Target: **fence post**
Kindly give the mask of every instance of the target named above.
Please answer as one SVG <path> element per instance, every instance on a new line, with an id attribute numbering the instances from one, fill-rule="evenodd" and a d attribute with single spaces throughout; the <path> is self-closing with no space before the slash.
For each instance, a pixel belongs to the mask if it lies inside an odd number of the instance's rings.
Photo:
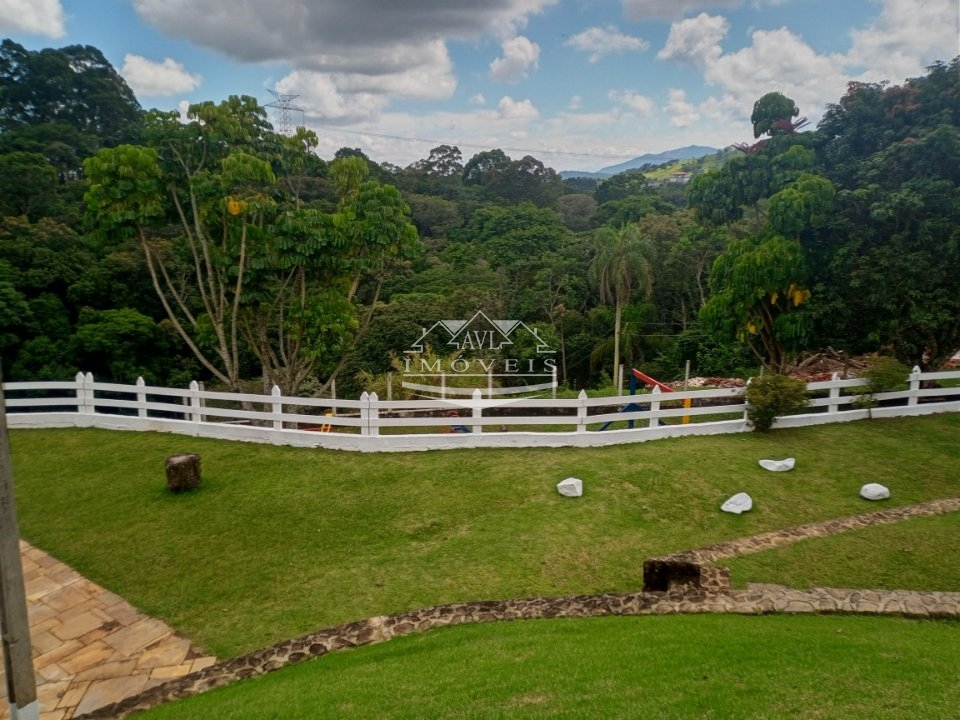
<path id="1" fill-rule="evenodd" d="M 920 377 L 921 371 L 919 366 L 914 366 L 909 377 L 909 387 L 910 395 L 908 399 L 908 406 L 914 406 L 918 404 L 918 394 L 920 387 Z"/>
<path id="2" fill-rule="evenodd" d="M 557 389 L 558 385 L 557 376 L 557 369 L 555 365 L 552 369 L 552 399 L 556 399 L 557 395 Z"/>
<path id="3" fill-rule="evenodd" d="M 829 389 L 829 398 L 830 402 L 828 406 L 828 414 L 836 414 L 839 410 L 840 387 L 836 386 Z M 831 382 L 839 382 L 840 377 L 838 372 L 834 372 L 831 377 Z"/>
<path id="4" fill-rule="evenodd" d="M 145 386 L 145 382 L 142 376 L 138 377 L 136 383 L 137 391 L 138 417 L 145 418 L 147 417 L 146 398 L 146 394 L 144 390 Z"/>
<path id="5" fill-rule="evenodd" d="M 659 419 L 654 413 L 660 410 L 660 401 L 659 397 L 661 393 L 659 386 L 654 385 L 651 394 L 656 398 L 650 402 L 650 407 L 651 417 L 649 423 L 649 428 L 654 428 L 659 426 Z"/>
<path id="6" fill-rule="evenodd" d="M 272 386 L 271 395 L 272 399 L 271 408 L 271 412 L 274 417 L 272 424 L 274 430 L 283 430 L 283 424 L 282 416 L 283 408 L 283 404 L 281 400 L 281 389 L 276 384 Z"/>
<path id="7" fill-rule="evenodd" d="M 86 399 L 84 387 L 84 375 L 82 372 L 78 372 L 75 377 L 76 388 L 77 410 L 78 413 L 85 413 L 89 412 L 86 406 Z"/>
<path id="8" fill-rule="evenodd" d="M 578 395 L 577 418 L 577 423 L 576 432 L 581 433 L 586 432 L 587 407 L 586 405 L 587 395 L 583 388 Z"/>
<path id="9" fill-rule="evenodd" d="M 750 404 L 747 398 L 746 394 L 748 390 L 753 378 L 752 377 L 747 380 L 743 395 L 745 408 L 744 409 L 744 416 L 743 420 L 745 429 L 750 427 L 750 423 L 749 414 Z"/>
<path id="10" fill-rule="evenodd" d="M 366 436 L 370 434 L 369 421 L 369 416 L 370 412 L 369 405 L 370 396 L 365 390 L 359 398 L 362 404 L 360 408 L 360 432 L 362 436 Z"/>
<path id="11" fill-rule="evenodd" d="M 189 398 L 189 402 L 191 410 L 190 415 L 190 421 L 196 423 L 201 423 L 202 419 L 200 391 L 200 387 L 197 381 L 193 380 L 189 386 L 190 395 Z"/>
<path id="12" fill-rule="evenodd" d="M 379 436 L 379 410 L 377 404 L 379 400 L 377 393 L 374 392 L 369 395 L 369 410 L 367 418 L 369 425 L 369 435 L 375 436 Z"/>
<path id="13" fill-rule="evenodd" d="M 86 413 L 93 414 L 96 412 L 95 402 L 94 379 L 92 372 L 87 372 L 84 377 L 84 393 Z"/>
<path id="14" fill-rule="evenodd" d="M 392 400 L 392 392 L 393 376 L 393 372 L 387 372 L 387 396 L 386 398 L 388 402 Z"/>
<path id="15" fill-rule="evenodd" d="M 482 418 L 482 409 L 478 402 L 472 409 L 472 418 Z M 482 399 L 482 394 L 479 389 L 475 389 L 473 393 L 472 397 L 475 402 Z M 482 425 L 477 424 L 472 426 L 472 432 L 477 434 L 482 433 Z"/>

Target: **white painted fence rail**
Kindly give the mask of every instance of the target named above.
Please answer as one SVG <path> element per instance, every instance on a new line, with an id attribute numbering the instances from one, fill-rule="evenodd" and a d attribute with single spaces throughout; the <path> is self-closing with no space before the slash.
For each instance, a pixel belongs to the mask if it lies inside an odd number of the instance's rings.
<path id="1" fill-rule="evenodd" d="M 243 394 L 205 391 L 194 381 L 187 390 L 147 386 L 141 378 L 135 385 L 96 382 L 91 374 L 79 373 L 73 381 L 5 383 L 7 422 L 11 428 L 91 427 L 122 430 L 170 432 L 194 436 L 361 451 L 400 451 L 479 447 L 527 447 L 600 446 L 686 435 L 720 434 L 749 431 L 741 388 L 702 390 L 588 398 L 584 392 L 572 399 L 484 399 L 479 389 L 468 399 L 382 401 L 366 392 L 357 400 L 284 397 L 276 386 L 271 395 Z M 840 378 L 807 384 L 812 401 L 806 413 L 778 418 L 774 427 L 794 427 L 864 419 L 960 411 L 960 387 L 921 387 L 933 381 L 960 381 L 960 371 L 922 373 L 915 367 L 907 390 L 875 395 L 876 406 L 868 410 L 857 401 L 866 380 Z"/>

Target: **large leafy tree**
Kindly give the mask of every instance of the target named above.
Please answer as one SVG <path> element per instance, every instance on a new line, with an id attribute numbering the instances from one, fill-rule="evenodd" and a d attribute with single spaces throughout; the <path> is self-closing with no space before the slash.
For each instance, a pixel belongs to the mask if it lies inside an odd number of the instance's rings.
<path id="1" fill-rule="evenodd" d="M 590 264 L 590 275 L 598 290 L 601 302 L 614 304 L 613 378 L 616 382 L 620 366 L 622 321 L 624 308 L 636 290 L 646 297 L 650 296 L 653 285 L 653 244 L 639 232 L 635 225 L 626 225 L 616 229 L 605 226 L 597 230 L 594 235 L 594 254 Z"/>
<path id="2" fill-rule="evenodd" d="M 808 271 L 800 243 L 778 235 L 762 238 L 747 238 L 734 241 L 715 262 L 711 276 L 711 296 L 699 314 L 706 327 L 720 337 L 735 337 L 742 343 L 748 346 L 758 360 L 773 372 L 782 372 L 787 368 L 794 353 L 803 348 L 809 332 L 809 317 L 798 308 L 811 297 L 806 285 Z"/>
<path id="3" fill-rule="evenodd" d="M 181 202 L 177 183 L 164 175 L 156 149 L 124 145 L 112 149 L 102 150 L 84 164 L 91 183 L 87 196 L 88 212 L 97 233 L 102 236 L 135 234 L 148 265 L 154 289 L 176 330 L 203 366 L 214 376 L 233 390 L 239 389 L 240 371 L 240 352 L 237 320 L 247 258 L 248 230 L 242 220 L 231 223 L 231 215 L 245 214 L 250 206 L 216 188 L 219 179 L 206 173 L 200 178 L 187 177 L 187 204 Z M 170 197 L 181 226 L 166 224 Z M 174 235 L 159 230 L 169 226 Z"/>
<path id="4" fill-rule="evenodd" d="M 337 375 L 347 360 L 348 354 L 369 328 L 382 286 L 395 261 L 411 256 L 420 246 L 415 227 L 410 223 L 409 210 L 395 187 L 366 179 L 368 165 L 359 157 L 343 157 L 331 163 L 330 172 L 341 199 L 335 212 L 329 214 L 311 209 L 291 209 L 279 214 L 270 231 L 276 242 L 264 244 L 252 263 L 251 285 L 242 306 L 241 324 L 249 346 L 261 363 L 264 385 L 277 384 L 289 394 L 296 394 L 305 381 L 321 369 L 326 379 L 320 389 L 321 393 Z M 355 301 L 363 280 L 371 280 L 371 296 L 362 317 Z"/>
<path id="5" fill-rule="evenodd" d="M 500 298 L 503 309 L 511 317 L 521 316 L 536 305 L 523 307 L 525 290 L 533 285 L 535 276 L 544 266 L 546 256 L 564 246 L 571 234 L 555 211 L 537 207 L 530 203 L 522 203 L 514 207 L 488 206 L 475 212 L 468 223 L 452 235 L 461 245 L 447 254 L 455 263 L 476 278 L 481 276 L 468 265 L 488 267 L 492 274 L 492 289 Z"/>
<path id="6" fill-rule="evenodd" d="M 43 154 L 17 151 L 0 155 L 0 216 L 29 216 L 34 219 L 38 219 L 38 211 L 46 210 L 55 193 L 57 182 L 57 173 L 55 168 Z"/>
<path id="7" fill-rule="evenodd" d="M 822 291 L 815 296 L 819 333 L 825 342 L 841 344 L 855 353 L 883 348 L 907 364 L 934 369 L 960 347 L 960 275 L 955 270 L 960 264 L 960 170 L 960 57 L 948 63 L 936 63 L 925 75 L 898 86 L 853 83 L 838 103 L 830 106 L 819 128 L 818 155 L 825 175 L 837 185 L 837 236 L 816 248 Z"/>
<path id="8" fill-rule="evenodd" d="M 766 200 L 805 172 L 812 172 L 816 167 L 816 156 L 813 150 L 805 147 L 806 139 L 800 135 L 780 138 L 753 152 L 733 158 L 722 167 L 698 175 L 691 183 L 688 200 L 701 222 L 713 225 L 728 224 L 744 218 L 746 208 L 752 216 L 755 232 L 761 228 L 765 220 Z"/>
<path id="9" fill-rule="evenodd" d="M 637 224 L 641 232 L 652 240 L 656 251 L 655 277 L 657 281 L 652 298 L 659 311 L 660 330 L 683 330 L 697 321 L 699 310 L 707 300 L 709 276 L 713 262 L 725 248 L 731 237 L 728 229 L 699 225 L 693 222 L 689 210 L 667 214 L 653 214 L 643 217 Z"/>
<path id="10" fill-rule="evenodd" d="M 432 149 L 428 158 L 421 159 L 410 165 L 398 174 L 398 181 L 403 189 L 422 194 L 452 199 L 460 192 L 464 168 L 461 151 L 457 146 L 441 145 Z"/>
<path id="11" fill-rule="evenodd" d="M 62 123 L 75 129 L 87 137 L 96 138 L 100 144 L 108 146 L 123 140 L 136 125 L 141 113 L 140 107 L 131 89 L 96 47 L 75 45 L 58 49 L 28 50 L 6 38 L 0 45 L 0 129 L 7 131 L 44 123 Z"/>
<path id="12" fill-rule="evenodd" d="M 277 210 L 272 188 L 277 182 L 270 163 L 256 154 L 267 130 L 266 113 L 251 97 L 233 97 L 218 105 L 203 103 L 190 107 L 188 124 L 180 123 L 175 113 L 153 113 L 148 119 L 145 133 L 152 147 L 125 146 L 101 151 L 84 165 L 91 182 L 87 197 L 90 218 L 99 233 L 136 233 L 147 261 L 154 288 L 177 332 L 206 369 L 229 388 L 238 389 L 241 376 L 241 334 L 238 321 L 252 247 L 266 242 L 265 227 Z"/>
<path id="13" fill-rule="evenodd" d="M 473 186 L 483 189 L 485 196 L 512 203 L 530 202 L 542 207 L 552 205 L 563 192 L 563 181 L 558 173 L 531 156 L 525 156 L 519 160 L 512 160 L 501 149 L 480 152 L 469 160 L 464 167 L 462 175 L 463 184 L 468 187 Z"/>
<path id="14" fill-rule="evenodd" d="M 263 382 L 294 394 L 321 363 L 340 356 L 355 325 L 354 297 L 365 274 L 373 268 L 383 272 L 388 257 L 409 250 L 417 238 L 397 189 L 363 181 L 370 166 L 364 158 L 347 155 L 335 162 L 330 173 L 341 199 L 337 211 L 331 214 L 301 206 L 299 181 L 310 157 L 296 158 L 298 152 L 308 155 L 315 139 L 303 132 L 289 140 L 274 135 L 266 122 L 264 110 L 250 97 L 233 97 L 220 104 L 204 103 L 190 107 L 191 122 L 182 124 L 172 114 L 152 113 L 144 126 L 151 147 L 124 146 L 100 152 L 85 165 L 92 184 L 87 196 L 90 217 L 99 233 L 135 234 L 146 259 L 153 285 L 171 323 L 205 369 L 230 389 L 239 389 L 247 353 L 259 360 Z M 294 177 L 275 175 L 274 167 Z"/>
<path id="15" fill-rule="evenodd" d="M 770 135 L 784 134 L 793 130 L 792 119 L 799 115 L 799 109 L 793 100 L 778 92 L 772 92 L 765 95 L 756 101 L 751 116 L 751 121 L 753 125 L 754 138 L 758 138 L 765 134 Z"/>
<path id="16" fill-rule="evenodd" d="M 768 221 L 763 233 L 732 242 L 714 263 L 710 279 L 712 295 L 699 313 L 705 324 L 720 337 L 735 337 L 750 348 L 757 359 L 774 372 L 784 372 L 791 364 L 794 354 L 805 348 L 811 333 L 811 317 L 804 306 L 811 296 L 808 260 L 801 240 L 831 224 L 836 190 L 828 180 L 814 175 L 804 175 L 770 198 Z"/>
<path id="17" fill-rule="evenodd" d="M 131 378 L 143 377 L 147 382 L 153 384 L 159 382 L 161 378 L 157 371 L 173 363 L 172 351 L 175 339 L 169 327 L 155 323 L 153 319 L 131 308 L 112 309 L 100 311 L 82 308 L 76 330 L 70 341 L 72 354 L 83 368 L 99 377 L 129 382 Z"/>

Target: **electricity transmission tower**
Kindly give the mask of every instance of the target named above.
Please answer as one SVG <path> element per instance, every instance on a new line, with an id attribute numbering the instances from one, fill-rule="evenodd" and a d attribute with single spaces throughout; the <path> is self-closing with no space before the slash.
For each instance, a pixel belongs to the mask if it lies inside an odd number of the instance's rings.
<path id="1" fill-rule="evenodd" d="M 288 94 L 281 94 L 269 89 L 267 90 L 276 98 L 274 102 L 267 103 L 266 107 L 273 108 L 277 110 L 278 119 L 275 128 L 278 133 L 285 136 L 290 135 L 295 128 L 292 118 L 292 113 L 299 111 L 302 124 L 304 110 L 294 105 L 292 101 L 300 95 Z"/>

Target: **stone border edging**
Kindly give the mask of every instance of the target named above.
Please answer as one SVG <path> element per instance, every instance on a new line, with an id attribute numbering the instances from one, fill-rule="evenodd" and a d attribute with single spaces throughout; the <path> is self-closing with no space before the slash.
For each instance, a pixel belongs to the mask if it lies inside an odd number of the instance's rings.
<path id="1" fill-rule="evenodd" d="M 532 619 L 715 613 L 760 615 L 774 613 L 838 613 L 880 615 L 899 615 L 912 618 L 960 618 L 960 592 L 930 592 L 817 588 L 810 590 L 796 590 L 775 585 L 753 585 L 745 590 L 730 590 L 728 569 L 707 567 L 708 562 L 777 547 L 811 537 L 821 537 L 860 528 L 960 510 L 960 498 L 951 498 L 775 531 L 650 560 L 645 563 L 645 588 L 648 563 L 673 563 L 681 569 L 679 581 L 663 591 L 534 598 L 445 604 L 387 616 L 378 616 L 329 628 L 216 664 L 75 718 L 79 720 L 122 719 L 173 700 L 188 697 L 338 650 L 362 646 L 436 628 L 469 623 Z"/>

